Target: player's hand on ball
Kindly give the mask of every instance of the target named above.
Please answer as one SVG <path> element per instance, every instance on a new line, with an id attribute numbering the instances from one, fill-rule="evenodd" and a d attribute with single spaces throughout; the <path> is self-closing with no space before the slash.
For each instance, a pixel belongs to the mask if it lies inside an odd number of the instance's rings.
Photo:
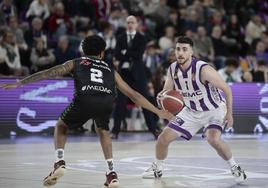
<path id="1" fill-rule="evenodd" d="M 166 110 L 159 110 L 158 114 L 159 118 L 166 119 L 166 120 L 170 120 L 175 117 L 174 116 L 174 115 Z"/>
<path id="2" fill-rule="evenodd" d="M 168 91 L 166 90 L 162 90 L 162 91 L 158 93 L 156 99 L 157 99 L 157 103 L 159 108 L 162 109 L 162 106 L 161 106 L 160 102 L 164 96 L 165 95 L 163 95 L 165 91 Z"/>
<path id="3" fill-rule="evenodd" d="M 14 82 L 12 83 L 8 83 L 0 84 L 0 88 L 7 89 L 13 89 L 21 86 L 21 83 L 19 82 Z"/>
<path id="4" fill-rule="evenodd" d="M 233 126 L 233 115 L 231 113 L 227 113 L 225 117 L 224 122 L 227 126 L 225 127 L 229 128 Z"/>
<path id="5" fill-rule="evenodd" d="M 161 99 L 163 96 L 164 92 L 168 91 L 167 90 L 163 90 L 157 94 L 157 99 Z"/>

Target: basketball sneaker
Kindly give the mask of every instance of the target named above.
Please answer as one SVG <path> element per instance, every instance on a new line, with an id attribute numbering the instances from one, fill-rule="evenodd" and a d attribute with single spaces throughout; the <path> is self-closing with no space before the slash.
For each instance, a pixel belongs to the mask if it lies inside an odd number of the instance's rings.
<path id="1" fill-rule="evenodd" d="M 235 166 L 231 167 L 231 172 L 234 177 L 236 182 L 239 183 L 241 183 L 245 181 L 247 177 L 243 169 L 238 165 L 233 165 Z"/>
<path id="2" fill-rule="evenodd" d="M 119 186 L 119 182 L 118 177 L 116 173 L 117 172 L 111 172 L 108 174 L 106 174 L 106 182 L 104 183 L 104 187 L 109 188 L 118 188 Z"/>
<path id="3" fill-rule="evenodd" d="M 154 163 L 156 162 L 152 163 L 151 167 L 148 168 L 148 169 L 143 172 L 142 177 L 142 178 L 147 179 L 160 178 L 162 175 L 162 170 L 159 170 L 157 167 L 156 163 Z"/>
<path id="4" fill-rule="evenodd" d="M 54 169 L 48 176 L 44 178 L 43 183 L 43 185 L 48 187 L 49 186 L 55 185 L 57 182 L 58 178 L 62 177 L 64 174 L 66 170 L 65 165 L 65 161 L 63 160 L 61 160 L 55 163 L 54 164 Z"/>

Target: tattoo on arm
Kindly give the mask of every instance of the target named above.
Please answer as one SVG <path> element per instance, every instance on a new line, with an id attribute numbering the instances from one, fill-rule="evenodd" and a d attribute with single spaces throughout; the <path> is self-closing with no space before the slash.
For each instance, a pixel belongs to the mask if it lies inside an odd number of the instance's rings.
<path id="1" fill-rule="evenodd" d="M 20 79 L 21 84 L 26 84 L 39 81 L 42 80 L 52 78 L 57 76 L 61 76 L 65 75 L 69 73 L 73 70 L 74 66 L 74 60 L 73 62 L 72 60 L 60 65 L 58 65 L 56 66 L 46 70 L 38 72 L 25 78 L 21 80 Z"/>

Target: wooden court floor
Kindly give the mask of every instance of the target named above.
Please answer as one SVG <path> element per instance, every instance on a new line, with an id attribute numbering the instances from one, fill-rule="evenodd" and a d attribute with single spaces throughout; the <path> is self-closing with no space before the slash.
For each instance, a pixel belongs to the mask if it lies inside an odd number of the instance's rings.
<path id="1" fill-rule="evenodd" d="M 169 156 L 166 162 L 163 178 L 159 180 L 143 179 L 141 177 L 142 172 L 150 165 L 154 155 L 154 142 L 150 134 L 144 133 L 127 134 L 121 136 L 119 140 L 113 143 L 114 151 L 115 167 L 119 175 L 120 183 L 120 188 L 268 188 L 268 135 L 225 135 L 223 136 L 226 141 L 232 148 L 233 153 L 238 162 L 247 171 L 248 179 L 243 185 L 237 185 L 233 179 L 226 163 L 218 157 L 214 150 L 198 135 L 192 141 L 188 142 L 180 140 L 171 144 L 169 150 Z M 54 158 L 53 142 L 52 137 L 40 137 L 30 137 L 6 139 L 0 139 L 0 188 L 43 188 L 42 179 L 51 171 Z M 101 188 L 104 182 L 105 165 L 99 142 L 96 136 L 71 136 L 68 140 L 65 151 L 65 158 L 67 165 L 67 172 L 53 188 Z"/>

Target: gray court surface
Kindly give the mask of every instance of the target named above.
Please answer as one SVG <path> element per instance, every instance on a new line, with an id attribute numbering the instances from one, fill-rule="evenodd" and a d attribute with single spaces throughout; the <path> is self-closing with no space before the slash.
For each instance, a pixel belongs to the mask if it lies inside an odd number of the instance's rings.
<path id="1" fill-rule="evenodd" d="M 155 143 L 152 139 L 151 135 L 147 133 L 124 133 L 118 140 L 113 142 L 114 152 L 115 166 L 119 176 L 121 188 L 229 188 L 268 188 L 268 135 L 223 135 L 224 140 L 231 146 L 234 155 L 236 159 L 246 171 L 248 176 L 248 180 L 240 186 L 235 183 L 227 165 L 203 139 L 198 135 L 189 142 L 179 140 L 171 144 L 169 150 L 169 156 L 165 163 L 165 169 L 163 178 L 157 180 L 149 179 L 142 179 L 141 174 L 151 163 L 154 158 L 154 151 Z M 51 171 L 54 158 L 53 139 L 49 136 L 30 136 L 21 138 L 0 139 L 0 188 L 39 188 L 44 187 L 41 180 Z M 87 135 L 85 136 L 70 136 L 65 150 L 65 158 L 67 165 L 67 172 L 53 188 L 102 188 L 105 178 L 105 165 L 99 142 L 97 136 Z"/>

